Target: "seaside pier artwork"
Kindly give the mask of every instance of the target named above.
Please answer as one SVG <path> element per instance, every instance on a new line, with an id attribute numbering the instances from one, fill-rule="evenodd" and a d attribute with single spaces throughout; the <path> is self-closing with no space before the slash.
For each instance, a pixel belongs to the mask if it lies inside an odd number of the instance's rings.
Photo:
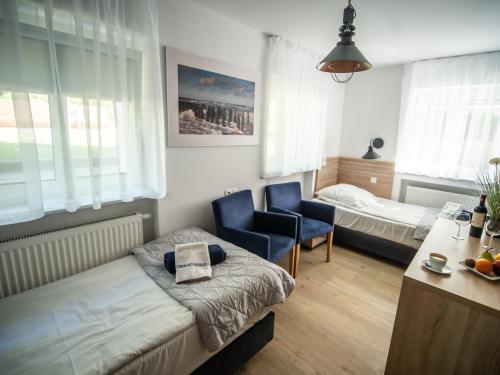
<path id="1" fill-rule="evenodd" d="M 202 135 L 235 135 L 250 136 L 254 134 L 254 114 L 255 92 L 255 82 L 189 66 L 178 64 L 178 86 L 179 134 Z"/>
<path id="2" fill-rule="evenodd" d="M 167 143 L 169 147 L 232 146 L 243 146 L 258 145 L 260 138 L 261 73 L 251 70 L 204 57 L 194 55 L 178 49 L 167 47 L 165 51 L 166 63 L 166 79 L 168 120 L 167 133 Z"/>

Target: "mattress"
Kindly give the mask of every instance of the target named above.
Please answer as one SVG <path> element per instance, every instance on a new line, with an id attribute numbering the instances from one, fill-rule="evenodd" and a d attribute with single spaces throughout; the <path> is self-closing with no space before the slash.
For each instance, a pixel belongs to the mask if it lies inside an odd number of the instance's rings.
<path id="1" fill-rule="evenodd" d="M 320 202 L 336 206 L 335 220 L 335 224 L 349 229 L 398 243 L 416 249 L 420 247 L 422 241 L 413 238 L 414 232 L 417 225 L 424 216 L 427 208 L 419 206 L 402 203 L 382 198 L 377 198 L 377 203 L 360 209 L 346 206 L 340 202 L 324 197 L 319 197 L 313 200 Z"/>
<path id="2" fill-rule="evenodd" d="M 146 275 L 132 255 L 87 271 L 0 301 L 0 374 L 99 374 L 108 373 L 131 374 L 189 374 L 216 353 L 208 353 L 201 340 L 195 318 L 192 312 L 169 296 Z M 235 337 L 241 334 L 266 314 L 269 310 L 255 315 Z"/>

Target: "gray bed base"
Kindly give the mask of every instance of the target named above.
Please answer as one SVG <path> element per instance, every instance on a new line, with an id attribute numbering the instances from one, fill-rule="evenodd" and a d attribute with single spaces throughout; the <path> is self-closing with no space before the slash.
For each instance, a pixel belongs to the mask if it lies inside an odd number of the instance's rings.
<path id="1" fill-rule="evenodd" d="M 341 226 L 335 225 L 334 232 L 334 243 L 340 243 L 358 249 L 395 261 L 404 265 L 409 265 L 416 253 L 417 249 L 384 239 L 366 234 L 362 232 L 352 230 Z"/>
<path id="2" fill-rule="evenodd" d="M 253 356 L 269 342 L 273 339 L 274 333 L 274 328 L 275 314 L 271 310 L 266 316 L 256 323 L 244 333 L 193 372 L 192 375 L 228 375 L 232 374 L 247 362 Z"/>

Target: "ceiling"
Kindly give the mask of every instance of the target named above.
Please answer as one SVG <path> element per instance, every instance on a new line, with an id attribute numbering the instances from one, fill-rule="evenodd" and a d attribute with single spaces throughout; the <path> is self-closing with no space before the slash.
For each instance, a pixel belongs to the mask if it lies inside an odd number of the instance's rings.
<path id="1" fill-rule="evenodd" d="M 351 0 L 357 14 L 354 24 L 357 28 L 354 40 L 362 52 L 375 67 L 431 58 L 500 50 L 500 0 Z M 258 30 L 285 36 L 323 55 L 333 48 L 338 40 L 338 29 L 342 21 L 343 8 L 347 5 L 347 0 L 189 0 Z"/>

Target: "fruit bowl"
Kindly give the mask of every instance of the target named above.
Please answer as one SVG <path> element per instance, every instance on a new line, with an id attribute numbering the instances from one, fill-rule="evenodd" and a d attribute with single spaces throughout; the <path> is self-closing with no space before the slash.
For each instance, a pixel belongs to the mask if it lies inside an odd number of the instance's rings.
<path id="1" fill-rule="evenodd" d="M 460 261 L 459 264 L 465 268 L 478 275 L 488 280 L 493 281 L 498 281 L 500 280 L 500 276 L 495 275 L 493 272 L 489 273 L 490 274 L 485 274 L 478 271 L 474 268 L 467 266 L 464 261 Z"/>
<path id="2" fill-rule="evenodd" d="M 468 258 L 464 261 L 459 262 L 460 265 L 478 275 L 491 281 L 496 281 L 500 280 L 499 270 L 500 256 L 500 251 L 492 249 L 488 251 L 484 251 L 478 259 Z"/>

